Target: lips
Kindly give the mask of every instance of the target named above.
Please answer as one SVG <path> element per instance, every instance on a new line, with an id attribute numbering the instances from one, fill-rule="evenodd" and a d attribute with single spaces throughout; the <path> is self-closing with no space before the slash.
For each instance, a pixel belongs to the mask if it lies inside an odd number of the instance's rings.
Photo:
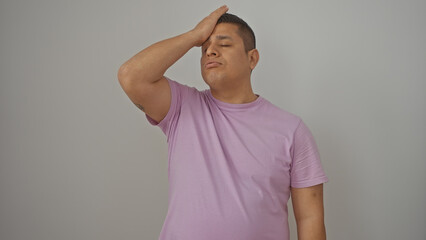
<path id="1" fill-rule="evenodd" d="M 219 66 L 221 65 L 221 63 L 214 61 L 209 61 L 205 64 L 205 68 L 207 69 Z"/>

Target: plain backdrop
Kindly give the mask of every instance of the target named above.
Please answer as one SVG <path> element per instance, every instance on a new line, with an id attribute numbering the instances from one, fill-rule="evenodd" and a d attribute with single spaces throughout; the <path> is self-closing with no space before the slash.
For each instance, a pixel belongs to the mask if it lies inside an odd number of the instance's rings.
<path id="1" fill-rule="evenodd" d="M 0 240 L 75 240 L 158 239 L 167 210 L 167 145 L 165 137 L 159 128 L 149 125 L 143 112 L 133 105 L 117 82 L 117 70 L 126 60 L 153 43 L 188 31 L 212 11 L 223 4 L 229 5 L 229 12 L 239 16 L 249 23 L 256 35 L 260 59 L 252 75 L 253 90 L 276 105 L 303 118 L 315 137 L 329 182 L 324 185 L 325 221 L 328 239 L 361 240 L 426 240 L 426 46 L 426 1 L 329 0 L 283 1 L 233 1 L 223 2 L 192 0 L 181 1 L 41 0 L 3 0 L 0 4 L 0 144 Z M 209 88 L 200 75 L 200 48 L 192 49 L 165 73 L 167 77 L 200 90 Z M 291 240 L 297 239 L 296 227 L 290 199 L 289 203 Z"/>

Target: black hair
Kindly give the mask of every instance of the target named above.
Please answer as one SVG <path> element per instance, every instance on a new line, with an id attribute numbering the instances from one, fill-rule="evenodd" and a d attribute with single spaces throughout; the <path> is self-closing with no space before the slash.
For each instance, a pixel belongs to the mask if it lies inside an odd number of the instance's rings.
<path id="1" fill-rule="evenodd" d="M 243 39 L 245 50 L 247 52 L 251 50 L 256 48 L 255 34 L 254 33 L 250 26 L 243 20 L 237 16 L 233 14 L 228 13 L 224 13 L 218 20 L 216 24 L 223 23 L 229 23 L 234 24 L 238 26 L 238 32 L 239 36 Z"/>

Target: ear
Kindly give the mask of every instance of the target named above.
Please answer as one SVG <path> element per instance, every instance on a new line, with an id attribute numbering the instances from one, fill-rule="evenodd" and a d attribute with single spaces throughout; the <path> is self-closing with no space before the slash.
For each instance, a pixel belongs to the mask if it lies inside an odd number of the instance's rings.
<path id="1" fill-rule="evenodd" d="M 253 70 L 257 64 L 259 60 L 259 53 L 257 49 L 253 49 L 248 52 L 249 63 L 250 65 L 250 69 Z"/>

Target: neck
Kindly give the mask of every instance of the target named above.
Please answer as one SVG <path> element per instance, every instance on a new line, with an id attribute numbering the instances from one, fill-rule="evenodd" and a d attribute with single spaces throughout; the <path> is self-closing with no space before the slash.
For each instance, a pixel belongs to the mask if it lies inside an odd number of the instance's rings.
<path id="1" fill-rule="evenodd" d="M 235 104 L 240 104 L 249 103 L 254 101 L 259 97 L 253 91 L 251 86 L 252 85 L 248 84 L 239 88 L 214 89 L 210 88 L 210 91 L 213 97 L 223 102 Z"/>

